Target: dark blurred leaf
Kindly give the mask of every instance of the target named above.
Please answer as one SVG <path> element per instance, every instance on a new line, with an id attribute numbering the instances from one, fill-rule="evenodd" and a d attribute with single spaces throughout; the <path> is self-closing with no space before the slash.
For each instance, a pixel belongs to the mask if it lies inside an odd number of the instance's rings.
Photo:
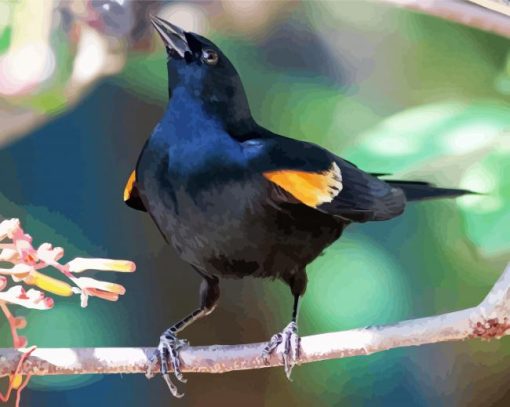
<path id="1" fill-rule="evenodd" d="M 148 99 L 163 102 L 167 100 L 168 96 L 167 74 L 166 65 L 166 56 L 164 50 L 159 50 L 161 51 L 148 54 L 146 53 L 135 54 L 131 56 L 123 71 L 117 79 L 124 85 L 126 89 L 133 91 Z"/>

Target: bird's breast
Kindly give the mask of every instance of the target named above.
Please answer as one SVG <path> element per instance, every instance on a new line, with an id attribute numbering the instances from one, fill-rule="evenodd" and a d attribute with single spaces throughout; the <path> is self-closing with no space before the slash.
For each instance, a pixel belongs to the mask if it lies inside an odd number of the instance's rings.
<path id="1" fill-rule="evenodd" d="M 339 236 L 343 226 L 332 218 L 302 205 L 292 205 L 283 210 L 271 203 L 267 180 L 259 173 L 254 172 L 249 165 L 250 156 L 245 150 L 261 149 L 259 144 L 242 146 L 227 136 L 215 133 L 207 140 L 203 134 L 186 139 L 186 125 L 173 130 L 172 137 L 159 129 L 144 149 L 137 168 L 138 186 L 143 202 L 161 231 L 185 261 L 210 274 L 225 276 L 276 276 L 303 268 L 327 246 Z M 177 141 L 175 131 L 183 131 Z"/>

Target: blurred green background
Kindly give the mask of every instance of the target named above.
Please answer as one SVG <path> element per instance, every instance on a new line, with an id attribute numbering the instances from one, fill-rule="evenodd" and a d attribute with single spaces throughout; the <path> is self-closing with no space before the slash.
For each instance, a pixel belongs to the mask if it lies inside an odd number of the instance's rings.
<path id="1" fill-rule="evenodd" d="M 65 248 L 69 259 L 77 255 L 132 259 L 138 267 L 136 274 L 116 276 L 116 281 L 126 286 L 127 294 L 116 304 L 92 298 L 88 308 L 80 309 L 78 298 L 59 298 L 52 312 L 14 310 L 28 319 L 28 343 L 48 347 L 155 346 L 162 330 L 197 305 L 199 278 L 163 241 L 148 215 L 128 209 L 122 202 L 122 190 L 143 145 L 162 113 L 167 99 L 165 53 L 148 24 L 148 13 L 158 14 L 176 24 L 209 37 L 225 51 L 242 76 L 255 119 L 275 132 L 318 143 L 369 171 L 475 189 L 488 195 L 410 205 L 405 215 L 388 222 L 351 226 L 344 237 L 309 267 L 309 287 L 301 307 L 300 330 L 301 336 L 436 314 L 476 305 L 486 294 L 510 258 L 510 42 L 506 39 L 438 19 L 368 2 L 342 1 L 276 1 L 136 2 L 125 0 L 77 1 L 23 0 L 0 3 L 0 217 L 18 217 L 37 243 L 48 241 Z M 142 375 L 34 377 L 22 397 L 25 406 L 142 406 L 378 405 L 509 405 L 510 347 L 505 339 L 488 343 L 475 341 L 393 350 L 371 356 L 316 363 L 296 368 L 290 383 L 281 369 L 235 372 L 222 375 L 188 374 L 185 399 L 172 399 L 162 380 L 147 381 Z M 220 306 L 210 317 L 193 325 L 181 335 L 195 345 L 265 341 L 288 322 L 292 298 L 282 283 L 247 279 L 222 281 Z M 2 321 L 1 346 L 10 346 L 7 324 Z"/>

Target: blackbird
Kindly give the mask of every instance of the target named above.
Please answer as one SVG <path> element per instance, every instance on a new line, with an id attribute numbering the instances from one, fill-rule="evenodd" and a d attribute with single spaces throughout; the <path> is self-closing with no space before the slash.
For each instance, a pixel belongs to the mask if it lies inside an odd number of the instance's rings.
<path id="1" fill-rule="evenodd" d="M 216 306 L 220 294 L 219 277 L 250 277 L 281 279 L 289 286 L 294 299 L 291 321 L 283 330 L 270 339 L 261 356 L 267 359 L 282 343 L 281 352 L 287 376 L 298 359 L 300 346 L 297 331 L 298 306 L 307 284 L 306 267 L 342 234 L 343 230 L 351 223 L 389 220 L 401 214 L 408 201 L 459 196 L 470 192 L 466 190 L 439 188 L 425 182 L 386 180 L 378 178 L 384 175 L 365 172 L 352 163 L 316 145 L 275 134 L 256 123 L 252 116 L 241 80 L 233 65 L 221 50 L 209 40 L 197 34 L 185 31 L 169 22 L 157 17 L 151 17 L 152 23 L 164 42 L 167 55 L 168 87 L 170 98 L 164 114 L 141 151 L 137 164 L 125 187 L 124 200 L 130 207 L 148 212 L 165 239 L 176 251 L 203 279 L 200 288 L 200 307 L 164 331 L 148 372 L 149 377 L 159 360 L 161 372 L 173 395 L 181 396 L 169 376 L 168 363 L 172 366 L 176 379 L 184 381 L 180 370 L 179 349 L 188 344 L 175 335 L 195 321 L 211 313 Z"/>

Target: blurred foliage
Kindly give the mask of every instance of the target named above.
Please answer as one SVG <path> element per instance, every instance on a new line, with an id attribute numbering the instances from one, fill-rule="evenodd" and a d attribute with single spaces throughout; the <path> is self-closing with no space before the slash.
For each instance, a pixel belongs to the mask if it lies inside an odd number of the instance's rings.
<path id="1" fill-rule="evenodd" d="M 499 102 L 469 103 L 441 103 L 412 109 L 398 114 L 386 120 L 374 129 L 359 137 L 362 141 L 357 146 L 345 151 L 345 156 L 364 169 L 388 173 L 401 178 L 436 181 L 442 185 L 460 186 L 484 194 L 480 196 L 463 197 L 460 204 L 466 223 L 466 234 L 485 255 L 500 255 L 510 252 L 510 239 L 507 232 L 510 227 L 510 185 L 505 176 L 510 168 L 506 163 L 510 162 L 510 105 Z"/>
<path id="2" fill-rule="evenodd" d="M 312 321 L 309 326 L 313 332 L 324 332 L 359 327 L 365 325 L 388 323 L 397 321 L 406 316 L 402 313 L 410 307 L 410 295 L 406 281 L 406 274 L 388 252 L 376 244 L 367 239 L 344 237 L 341 245 L 335 245 L 329 249 L 308 268 L 311 277 L 306 296 L 303 301 L 302 317 Z M 342 303 L 349 306 L 341 306 Z M 324 281 L 328 282 L 325 286 Z"/>
<path id="3" fill-rule="evenodd" d="M 0 72 L 0 115 L 6 121 L 0 132 L 0 144 L 8 142 L 49 119 L 73 107 L 99 79 L 122 70 L 128 49 L 136 48 L 143 49 L 144 38 L 148 30 L 147 24 L 137 25 L 133 13 L 137 13 L 139 18 L 147 14 L 150 7 L 156 6 L 154 2 L 119 0 L 48 1 L 30 0 L 0 1 Z"/>

